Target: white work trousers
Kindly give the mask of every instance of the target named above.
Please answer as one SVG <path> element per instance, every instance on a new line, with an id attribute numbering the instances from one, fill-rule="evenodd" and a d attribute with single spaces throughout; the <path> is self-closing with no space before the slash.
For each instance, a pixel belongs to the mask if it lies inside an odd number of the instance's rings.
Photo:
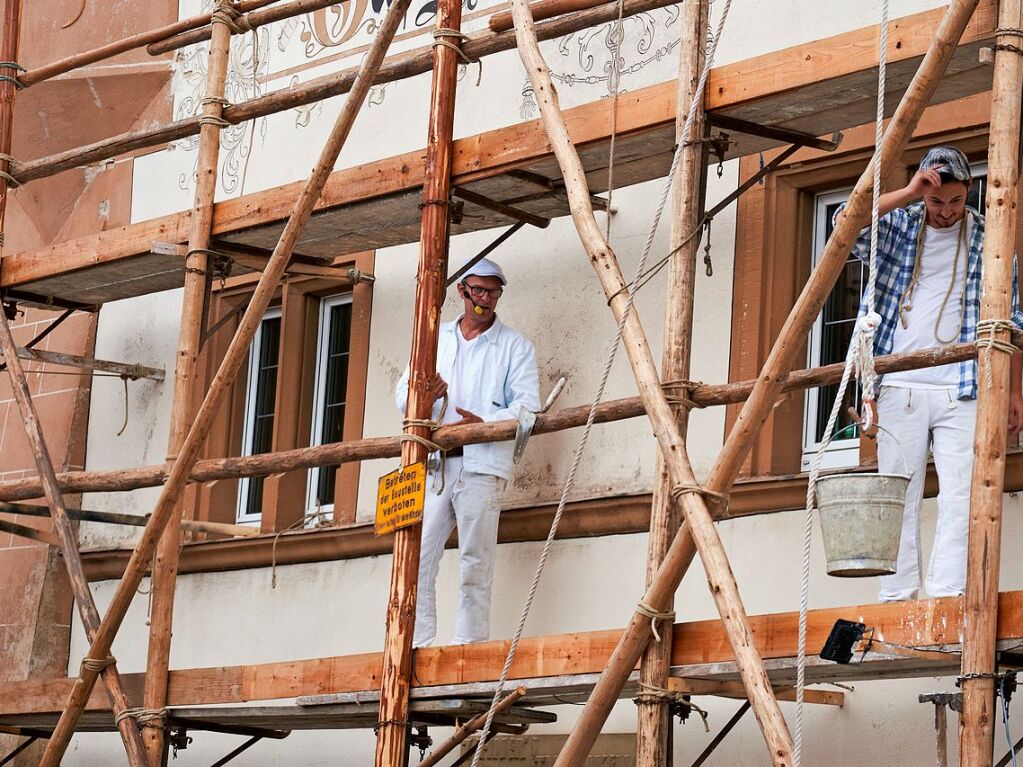
<path id="1" fill-rule="evenodd" d="M 422 531 L 417 606 L 414 640 L 414 647 L 428 646 L 435 640 L 437 630 L 436 581 L 446 541 L 457 524 L 460 572 L 460 591 L 452 645 L 484 641 L 489 638 L 491 597 L 501 500 L 507 481 L 494 475 L 463 471 L 463 457 L 447 458 L 445 470 L 446 479 L 442 493 L 437 495 L 440 478 L 433 472 L 429 473 Z"/>
<path id="2" fill-rule="evenodd" d="M 929 597 L 956 596 L 965 592 L 970 488 L 973 464 L 973 445 L 976 417 L 976 400 L 957 399 L 954 389 L 918 389 L 882 386 L 878 399 L 879 424 L 896 436 L 898 445 L 890 434 L 878 431 L 878 463 L 880 472 L 904 474 L 906 470 L 899 448 L 904 454 L 913 475 L 907 491 L 896 574 L 881 577 L 880 602 L 916 599 L 921 585 L 921 566 L 919 517 L 929 451 L 933 453 L 939 484 L 937 519 L 933 548 L 924 586 Z"/>

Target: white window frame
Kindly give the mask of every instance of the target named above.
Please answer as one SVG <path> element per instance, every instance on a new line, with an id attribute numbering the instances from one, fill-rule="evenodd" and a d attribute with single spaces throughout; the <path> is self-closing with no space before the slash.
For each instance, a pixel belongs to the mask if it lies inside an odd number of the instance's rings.
<path id="1" fill-rule="evenodd" d="M 318 446 L 322 444 L 321 434 L 325 412 L 324 393 L 326 385 L 327 366 L 326 362 L 329 327 L 330 310 L 337 306 L 354 303 L 351 292 L 323 298 L 320 302 L 317 337 L 316 362 L 313 396 L 313 417 L 310 438 L 310 446 Z M 317 506 L 316 494 L 320 473 L 324 467 L 313 467 L 308 473 L 306 500 L 306 514 L 312 514 L 318 511 L 332 520 L 334 506 L 333 502 Z"/>
<path id="2" fill-rule="evenodd" d="M 258 371 L 258 350 L 262 343 L 264 321 L 282 317 L 282 311 L 279 306 L 267 310 L 262 317 L 249 349 L 242 438 L 242 456 L 252 455 L 251 447 L 254 425 L 256 390 Z M 257 526 L 261 523 L 262 513 L 248 514 L 244 512 L 251 478 L 243 477 L 239 479 L 236 509 L 237 524 Z"/>
<path id="3" fill-rule="evenodd" d="M 824 213 L 830 205 L 847 200 L 853 187 L 846 187 L 817 194 L 815 198 L 812 266 L 815 268 L 826 244 L 827 223 L 824 219 Z M 820 387 L 812 387 L 806 390 L 803 422 L 801 467 L 805 470 L 809 469 L 820 446 L 815 434 L 816 418 L 820 392 Z M 836 468 L 854 466 L 859 463 L 859 437 L 834 440 L 828 445 L 822 460 L 822 468 Z M 823 308 L 815 320 L 808 339 L 807 368 L 813 368 L 821 365 L 821 352 L 824 318 Z"/>

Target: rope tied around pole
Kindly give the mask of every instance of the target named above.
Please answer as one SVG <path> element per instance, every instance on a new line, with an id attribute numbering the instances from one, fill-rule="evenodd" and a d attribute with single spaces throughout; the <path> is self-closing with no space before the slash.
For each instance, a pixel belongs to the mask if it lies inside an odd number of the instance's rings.
<path id="1" fill-rule="evenodd" d="M 114 719 L 115 725 L 119 725 L 121 721 L 130 718 L 135 719 L 138 727 L 153 727 L 163 729 L 167 714 L 166 708 L 154 708 L 150 709 L 138 707 L 140 708 L 128 708 L 116 715 Z"/>
<path id="2" fill-rule="evenodd" d="M 991 369 L 991 351 L 995 350 L 1009 354 L 1015 353 L 1018 349 L 1013 343 L 996 338 L 995 334 L 1001 332 L 1010 333 L 1015 327 L 1012 322 L 1002 319 L 989 319 L 978 322 L 977 328 L 978 338 L 974 343 L 978 350 L 983 349 L 985 368 L 985 380 L 986 386 L 989 390 L 993 388 L 993 381 Z"/>
<path id="3" fill-rule="evenodd" d="M 680 379 L 674 380 L 663 381 L 661 385 L 666 393 L 666 399 L 669 405 L 680 405 L 690 409 L 697 409 L 704 408 L 705 405 L 698 403 L 690 398 L 693 389 L 704 384 L 700 382 Z M 669 393 L 669 390 L 676 390 L 678 393 Z"/>
<path id="4" fill-rule="evenodd" d="M 646 617 L 650 618 L 652 634 L 657 642 L 661 642 L 661 636 L 657 628 L 657 621 L 664 620 L 674 621 L 676 614 L 674 610 L 663 611 L 659 611 L 653 608 L 641 600 L 637 603 L 635 608 L 636 612 Z"/>
<path id="5" fill-rule="evenodd" d="M 83 658 L 80 665 L 81 670 L 80 674 L 84 674 L 85 671 L 99 673 L 108 667 L 115 664 L 117 659 L 112 655 L 108 655 L 104 658 L 100 659 L 85 657 Z"/>
<path id="6" fill-rule="evenodd" d="M 674 703 L 683 704 L 701 717 L 706 732 L 710 732 L 708 720 L 709 713 L 693 702 L 689 693 L 677 692 L 658 686 L 640 682 L 641 691 L 632 700 L 637 705 L 659 705 Z"/>
<path id="7" fill-rule="evenodd" d="M 226 26 L 235 34 L 241 34 L 245 32 L 250 31 L 251 27 L 246 17 L 226 0 L 221 0 L 211 14 L 211 25 L 220 23 Z"/>
<path id="8" fill-rule="evenodd" d="M 201 115 L 199 118 L 199 122 L 200 126 L 212 125 L 221 128 L 231 127 L 232 123 L 221 117 L 213 115 Z"/>
<path id="9" fill-rule="evenodd" d="M 476 84 L 477 88 L 481 83 L 482 73 L 482 59 L 478 59 L 474 60 L 467 56 L 461 48 L 460 43 L 469 42 L 470 36 L 456 29 L 444 27 L 440 27 L 433 31 L 434 40 L 432 47 L 442 46 L 455 52 L 464 65 L 468 66 L 474 63 L 478 64 L 478 75 Z M 454 43 L 445 38 L 452 38 L 458 40 L 459 44 Z"/>
<path id="10" fill-rule="evenodd" d="M 226 98 L 211 96 L 206 96 L 200 102 L 201 106 L 205 106 L 215 104 L 219 105 L 222 107 L 227 107 L 231 105 L 230 101 Z"/>
<path id="11" fill-rule="evenodd" d="M 727 493 L 715 491 L 697 484 L 681 484 L 671 489 L 671 497 L 678 502 L 684 494 L 696 494 L 701 495 L 708 499 L 718 503 L 727 509 L 729 495 Z"/>

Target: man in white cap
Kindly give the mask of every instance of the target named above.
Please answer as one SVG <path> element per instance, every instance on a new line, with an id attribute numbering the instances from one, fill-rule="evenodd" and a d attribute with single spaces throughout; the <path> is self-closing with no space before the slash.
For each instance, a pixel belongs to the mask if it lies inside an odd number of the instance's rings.
<path id="1" fill-rule="evenodd" d="M 881 577 L 880 601 L 896 601 L 916 598 L 922 583 L 930 597 L 962 595 L 965 591 L 969 506 L 977 396 L 977 362 L 972 359 L 958 363 L 887 374 L 882 378 L 877 401 L 879 423 L 885 430 L 878 433 L 878 465 L 881 473 L 913 474 L 906 497 L 896 574 Z M 877 355 L 906 352 L 947 344 L 976 342 L 980 305 L 984 217 L 965 203 L 973 182 L 969 161 L 957 147 L 937 145 L 927 152 L 911 181 L 904 188 L 880 195 L 876 307 L 861 306 L 860 313 L 875 311 L 880 315 L 874 350 Z M 919 516 L 929 451 L 933 454 L 939 481 L 938 510 L 934 544 L 926 579 L 921 578 Z M 1023 422 L 1023 396 L 1021 392 L 1021 356 L 1012 356 L 1010 406 L 1007 414 L 1011 436 L 1017 435 Z M 869 264 L 870 227 L 861 232 L 852 253 Z M 1011 321 L 1023 328 L 1014 278 Z"/>
<path id="2" fill-rule="evenodd" d="M 452 530 L 457 526 L 461 584 L 452 645 L 477 642 L 489 639 L 490 603 L 501 499 L 512 470 L 513 442 L 475 444 L 447 451 L 445 460 L 429 470 L 422 534 L 414 647 L 428 646 L 436 639 L 436 580 L 445 544 Z M 481 259 L 464 273 L 456 287 L 465 309 L 461 316 L 440 326 L 433 418 L 444 425 L 466 424 L 517 418 L 521 409 L 537 411 L 540 407 L 538 373 L 534 345 L 520 333 L 502 324 L 495 311 L 507 282 L 501 267 L 490 259 Z M 396 387 L 396 403 L 402 414 L 406 411 L 409 377 L 407 368 Z"/>

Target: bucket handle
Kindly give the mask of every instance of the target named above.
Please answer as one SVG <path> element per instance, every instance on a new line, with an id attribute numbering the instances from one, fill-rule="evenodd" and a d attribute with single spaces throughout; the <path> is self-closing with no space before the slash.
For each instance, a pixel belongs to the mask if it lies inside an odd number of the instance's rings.
<path id="1" fill-rule="evenodd" d="M 873 427 L 889 435 L 894 441 L 905 468 L 907 477 L 911 479 L 915 473 L 911 468 L 904 450 L 901 445 L 898 439 L 893 432 L 887 429 L 879 423 L 875 422 Z M 827 447 L 836 437 L 846 431 L 860 425 L 854 422 L 849 424 L 830 435 L 824 442 L 822 449 Z"/>

